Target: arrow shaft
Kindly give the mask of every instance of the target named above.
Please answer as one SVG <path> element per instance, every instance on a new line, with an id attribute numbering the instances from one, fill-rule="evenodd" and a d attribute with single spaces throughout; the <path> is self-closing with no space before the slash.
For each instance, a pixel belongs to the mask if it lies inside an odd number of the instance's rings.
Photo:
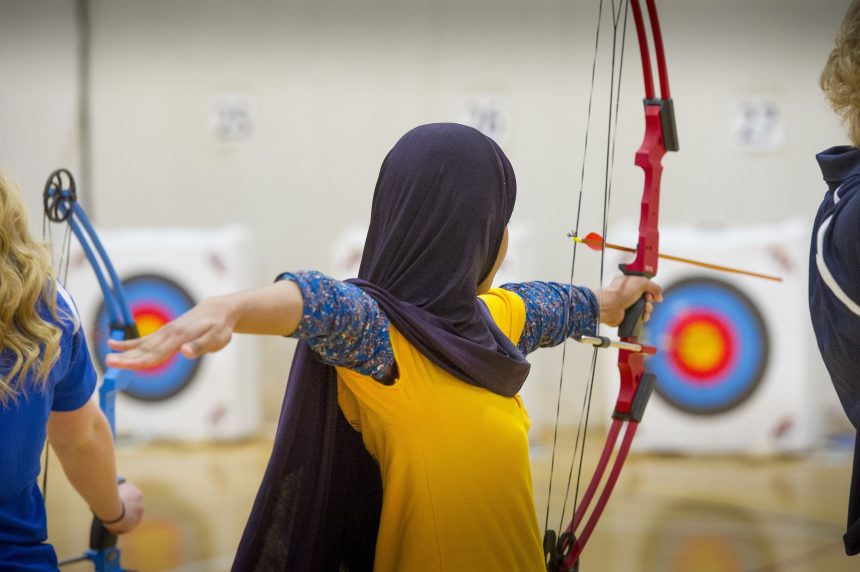
<path id="1" fill-rule="evenodd" d="M 779 282 L 784 281 L 781 277 L 740 269 L 722 265 L 714 264 L 668 254 L 659 253 L 658 256 L 663 259 L 692 265 L 713 270 L 732 273 L 764 279 Z M 636 249 L 620 245 L 609 243 L 602 243 L 607 248 L 619 251 L 631 253 L 635 253 Z M 591 247 L 599 250 L 601 246 L 601 241 L 577 239 Z"/>
<path id="2" fill-rule="evenodd" d="M 676 256 L 665 254 L 658 255 L 665 259 L 697 266 L 714 270 L 732 273 L 754 277 L 779 282 L 783 280 L 781 277 L 754 272 L 726 266 L 703 262 Z"/>

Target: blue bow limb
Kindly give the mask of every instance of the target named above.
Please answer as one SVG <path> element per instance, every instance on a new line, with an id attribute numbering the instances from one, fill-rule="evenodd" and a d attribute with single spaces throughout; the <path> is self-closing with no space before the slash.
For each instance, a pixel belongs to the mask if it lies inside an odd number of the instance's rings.
<path id="1" fill-rule="evenodd" d="M 78 241 L 95 275 L 103 295 L 105 307 L 109 318 L 110 338 L 116 340 L 125 340 L 140 337 L 127 301 L 121 282 L 100 239 L 82 207 L 77 201 L 76 185 L 73 177 L 67 169 L 58 169 L 49 176 L 43 195 L 43 202 L 46 218 L 55 223 L 67 223 Z M 96 572 L 122 572 L 121 553 L 117 545 L 117 537 L 106 529 L 99 519 L 94 516 L 90 534 L 90 547 L 83 555 L 60 562 L 60 566 L 86 560 L 92 561 Z M 116 439 L 115 414 L 116 393 L 127 387 L 131 379 L 131 372 L 114 368 L 106 368 L 99 391 L 99 406 L 109 423 L 112 435 Z"/>

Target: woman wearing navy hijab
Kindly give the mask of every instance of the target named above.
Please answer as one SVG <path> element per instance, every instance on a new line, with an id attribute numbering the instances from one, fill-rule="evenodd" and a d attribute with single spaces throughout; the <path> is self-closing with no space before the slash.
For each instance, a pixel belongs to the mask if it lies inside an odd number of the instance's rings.
<path id="1" fill-rule="evenodd" d="M 572 334 L 594 332 L 598 319 L 617 326 L 626 308 L 646 293 L 648 316 L 661 289 L 644 278 L 620 277 L 599 297 L 586 288 L 538 281 L 490 288 L 507 249 L 507 229 L 517 193 L 513 167 L 495 142 L 472 128 L 454 124 L 434 124 L 417 127 L 402 137 L 384 160 L 374 194 L 370 224 L 358 278 L 343 283 L 312 271 L 284 273 L 269 287 L 207 300 L 148 338 L 112 344 L 123 353 L 109 356 L 109 365 L 134 368 L 151 367 L 179 351 L 192 358 L 225 346 L 233 332 L 299 337 L 272 455 L 233 564 L 233 570 L 520 570 L 545 569 L 534 503 L 528 454 L 528 417 L 518 393 L 530 369 L 525 355 L 541 347 L 557 345 Z"/>
<path id="2" fill-rule="evenodd" d="M 844 121 L 852 145 L 829 148 L 816 156 L 827 188 L 815 219 L 810 253 L 809 304 L 813 326 L 821 354 L 846 414 L 855 428 L 860 429 L 860 290 L 860 33 L 860 2 L 855 0 L 849 8 L 821 76 L 821 86 L 831 105 Z M 848 510 L 847 530 L 843 538 L 847 554 L 854 555 L 860 552 L 860 438 L 855 442 L 854 463 Z"/>

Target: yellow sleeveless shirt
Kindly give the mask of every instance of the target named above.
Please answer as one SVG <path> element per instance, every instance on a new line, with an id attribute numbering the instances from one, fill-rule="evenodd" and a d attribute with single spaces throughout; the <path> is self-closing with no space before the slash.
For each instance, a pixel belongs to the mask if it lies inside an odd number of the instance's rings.
<path id="1" fill-rule="evenodd" d="M 435 365 L 409 344 L 393 326 L 389 335 L 400 377 L 390 386 L 382 385 L 371 378 L 344 368 L 338 368 L 338 401 L 343 414 L 355 429 L 360 431 L 366 448 L 380 464 L 383 487 L 383 504 L 375 557 L 376 572 L 446 571 L 541 571 L 545 569 L 540 534 L 534 506 L 527 437 L 530 421 L 519 395 L 509 399 L 461 381 Z M 516 344 L 525 325 L 525 306 L 519 295 L 495 288 L 482 297 L 500 330 Z"/>

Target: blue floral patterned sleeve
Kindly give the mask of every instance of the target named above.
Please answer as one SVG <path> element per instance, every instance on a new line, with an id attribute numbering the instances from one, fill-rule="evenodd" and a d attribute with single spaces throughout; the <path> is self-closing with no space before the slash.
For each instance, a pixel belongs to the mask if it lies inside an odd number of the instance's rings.
<path id="1" fill-rule="evenodd" d="M 348 368 L 381 381 L 391 380 L 395 365 L 389 334 L 390 323 L 373 298 L 355 285 L 333 279 L 315 270 L 281 274 L 277 280 L 291 279 L 301 290 L 304 306 L 301 323 L 292 337 L 305 339 L 325 363 Z M 518 346 L 525 355 L 540 348 L 557 345 L 576 333 L 592 333 L 596 332 L 597 304 L 595 295 L 589 289 L 551 282 L 507 283 L 501 287 L 515 293 L 524 300 L 526 309 L 526 324 Z"/>
<path id="2" fill-rule="evenodd" d="M 389 321 L 373 298 L 355 285 L 333 279 L 317 271 L 305 271 L 294 273 L 282 273 L 277 280 L 289 279 L 295 282 L 301 290 L 304 306 L 302 320 L 292 337 L 306 339 L 313 350 L 329 365 L 343 366 L 381 381 L 391 380 L 395 361 L 389 335 Z"/>
<path id="3" fill-rule="evenodd" d="M 524 300 L 526 308 L 525 327 L 517 346 L 524 354 L 528 354 L 540 348 L 556 346 L 575 334 L 594 334 L 597 330 L 598 304 L 595 294 L 587 288 L 553 282 L 504 283 L 501 288 L 517 294 Z"/>

